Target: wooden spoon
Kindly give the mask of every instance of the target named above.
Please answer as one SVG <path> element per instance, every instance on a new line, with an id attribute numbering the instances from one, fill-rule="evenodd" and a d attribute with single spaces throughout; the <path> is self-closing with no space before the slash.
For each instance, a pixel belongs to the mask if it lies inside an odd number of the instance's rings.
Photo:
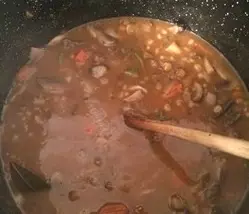
<path id="1" fill-rule="evenodd" d="M 154 120 L 145 119 L 130 115 L 124 115 L 124 119 L 126 124 L 131 127 L 139 129 L 143 129 L 162 133 L 182 139 L 198 144 L 203 145 L 207 147 L 214 148 L 223 152 L 225 152 L 239 157 L 244 158 L 249 160 L 249 141 L 228 137 L 220 135 L 193 129 L 180 127 L 173 125 L 167 124 Z"/>

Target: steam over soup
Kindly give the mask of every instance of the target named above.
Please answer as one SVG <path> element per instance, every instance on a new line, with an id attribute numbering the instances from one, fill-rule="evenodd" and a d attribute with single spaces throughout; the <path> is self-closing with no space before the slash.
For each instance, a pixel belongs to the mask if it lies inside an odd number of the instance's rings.
<path id="1" fill-rule="evenodd" d="M 156 134 L 144 134 L 126 126 L 123 121 L 122 112 L 127 109 L 133 109 L 152 118 L 182 126 L 240 138 L 249 139 L 248 126 L 249 109 L 246 89 L 233 68 L 221 53 L 198 36 L 180 27 L 167 22 L 142 18 L 123 17 L 101 20 L 83 25 L 53 39 L 43 48 L 32 48 L 29 62 L 21 68 L 17 75 L 3 111 L 2 154 L 6 176 L 14 197 L 24 212 L 28 214 L 56 213 L 61 214 L 119 213 L 146 214 L 161 214 L 182 213 L 205 214 L 221 212 L 230 213 L 241 198 L 247 185 L 248 169 L 244 160 L 217 151 L 168 136 Z M 29 178 L 19 172 L 19 181 L 11 172 L 10 163 L 15 163 L 31 171 L 49 184 L 52 188 L 35 189 Z M 21 191 L 18 182 L 24 182 L 32 191 Z M 15 172 L 23 168 L 11 167 Z"/>

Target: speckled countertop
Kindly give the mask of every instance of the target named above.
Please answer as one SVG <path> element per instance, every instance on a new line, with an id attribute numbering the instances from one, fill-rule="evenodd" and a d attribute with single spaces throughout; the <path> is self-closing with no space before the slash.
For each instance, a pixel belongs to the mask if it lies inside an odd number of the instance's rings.
<path id="1" fill-rule="evenodd" d="M 182 23 L 220 49 L 236 68 L 247 85 L 249 87 L 249 65 L 248 61 L 249 57 L 249 0 L 163 0 L 58 0 L 0 0 L 0 24 L 1 28 L 0 33 L 0 100 L 2 105 L 11 83 L 14 75 L 20 66 L 27 61 L 30 46 L 41 47 L 50 39 L 61 32 L 88 21 L 95 20 L 100 18 L 118 16 L 142 16 L 155 18 Z M 14 214 L 19 212 L 10 210 L 11 201 L 5 200 L 7 190 L 0 175 L 0 187 L 1 191 L 0 198 L 0 213 Z"/>

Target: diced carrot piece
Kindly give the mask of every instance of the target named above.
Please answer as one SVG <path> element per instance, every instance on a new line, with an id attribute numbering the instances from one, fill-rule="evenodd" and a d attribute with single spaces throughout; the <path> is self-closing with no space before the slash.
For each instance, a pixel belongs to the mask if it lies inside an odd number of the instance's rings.
<path id="1" fill-rule="evenodd" d="M 180 93 L 182 93 L 183 89 L 183 87 L 181 83 L 175 82 L 170 86 L 169 87 L 165 92 L 164 97 L 165 98 L 171 98 L 179 94 Z"/>
<path id="2" fill-rule="evenodd" d="M 89 57 L 87 53 L 83 50 L 81 49 L 75 56 L 74 58 L 76 62 L 84 64 Z"/>

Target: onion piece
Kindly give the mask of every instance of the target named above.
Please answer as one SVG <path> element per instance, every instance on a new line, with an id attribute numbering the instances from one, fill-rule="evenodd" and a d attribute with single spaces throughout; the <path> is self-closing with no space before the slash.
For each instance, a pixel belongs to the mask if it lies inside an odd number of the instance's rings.
<path id="1" fill-rule="evenodd" d="M 91 72 L 93 77 L 98 79 L 105 75 L 106 74 L 108 69 L 107 68 L 105 65 L 100 65 L 92 67 Z"/>
<path id="2" fill-rule="evenodd" d="M 143 88 L 142 86 L 136 85 L 134 86 L 132 86 L 127 90 L 131 91 L 135 91 L 139 90 L 143 92 L 144 93 L 148 93 L 147 89 Z"/>
<path id="3" fill-rule="evenodd" d="M 45 49 L 43 48 L 39 48 L 31 47 L 29 57 L 29 63 L 36 63 L 43 57 L 45 53 Z"/>
<path id="4" fill-rule="evenodd" d="M 66 35 L 63 34 L 59 35 L 53 38 L 48 44 L 48 46 L 54 46 L 60 43 L 65 37 L 65 36 Z"/>
<path id="5" fill-rule="evenodd" d="M 173 26 L 172 26 L 167 29 L 170 33 L 175 34 L 176 34 L 183 31 L 183 28 L 176 25 L 175 25 Z"/>
<path id="6" fill-rule="evenodd" d="M 191 89 L 195 92 L 193 93 L 192 94 L 192 101 L 196 102 L 200 102 L 203 96 L 203 88 L 200 83 L 195 82 L 193 86 L 193 89 Z"/>
<path id="7" fill-rule="evenodd" d="M 115 45 L 115 40 L 101 31 L 92 26 L 88 26 L 87 29 L 92 37 L 98 40 L 98 42 L 107 47 L 110 47 Z"/>
<path id="8" fill-rule="evenodd" d="M 182 52 L 182 51 L 178 45 L 174 42 L 170 44 L 165 50 L 168 52 L 175 54 L 181 54 Z"/>
<path id="9" fill-rule="evenodd" d="M 215 68 L 217 73 L 220 77 L 220 78 L 224 80 L 229 81 L 229 79 L 226 73 L 226 71 L 225 73 L 222 69 L 218 68 Z"/>
<path id="10" fill-rule="evenodd" d="M 140 90 L 135 91 L 132 95 L 131 95 L 124 99 L 125 102 L 131 102 L 140 101 L 144 96 L 143 92 Z"/>
<path id="11" fill-rule="evenodd" d="M 209 75 L 213 73 L 214 73 L 215 70 L 214 69 L 209 60 L 205 57 L 204 56 L 203 63 L 204 61 L 204 66 L 206 71 Z"/>
<path id="12" fill-rule="evenodd" d="M 107 28 L 105 31 L 105 33 L 109 36 L 114 38 L 117 39 L 119 38 L 119 36 L 116 31 L 112 28 Z"/>

